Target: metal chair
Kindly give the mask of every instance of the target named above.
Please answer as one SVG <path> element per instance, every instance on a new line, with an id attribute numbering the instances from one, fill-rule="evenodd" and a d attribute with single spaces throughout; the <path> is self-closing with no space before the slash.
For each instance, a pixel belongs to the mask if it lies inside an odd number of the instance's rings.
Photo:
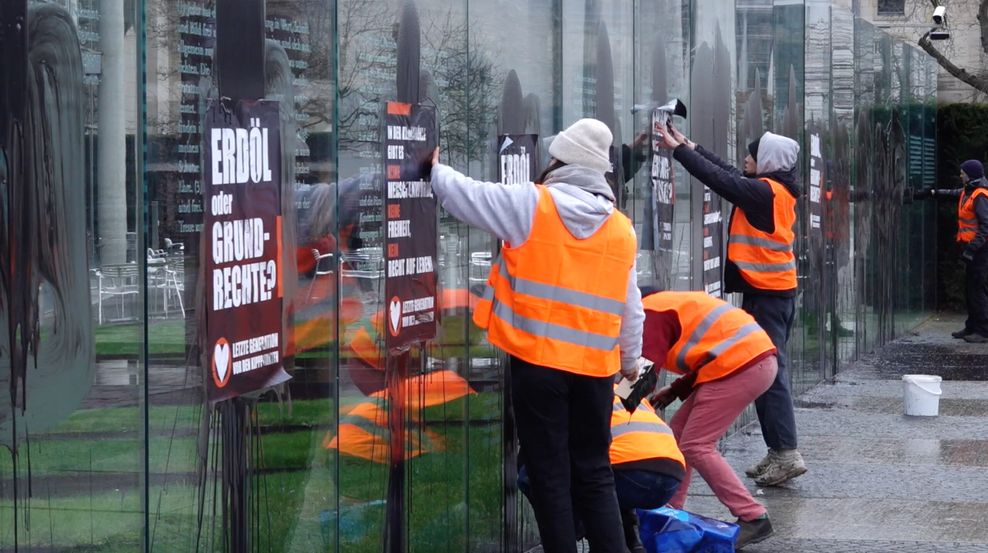
<path id="1" fill-rule="evenodd" d="M 116 265 L 105 265 L 93 270 L 98 282 L 98 324 L 104 324 L 104 299 L 116 298 L 119 300 L 120 314 L 119 320 L 125 320 L 125 308 L 128 298 L 136 297 L 140 294 L 139 279 L 139 270 L 137 264 L 133 263 Z"/>
<path id="2" fill-rule="evenodd" d="M 318 249 L 312 248 L 311 250 L 315 263 L 314 273 L 310 282 L 307 298 L 311 299 L 313 287 L 318 277 L 322 276 L 335 274 L 335 267 L 333 262 L 334 256 L 333 252 L 321 254 Z"/>

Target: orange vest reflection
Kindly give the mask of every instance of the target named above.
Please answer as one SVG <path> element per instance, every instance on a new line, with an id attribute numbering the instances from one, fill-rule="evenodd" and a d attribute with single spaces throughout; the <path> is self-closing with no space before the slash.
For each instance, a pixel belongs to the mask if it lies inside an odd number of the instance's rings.
<path id="1" fill-rule="evenodd" d="M 342 356 L 349 357 L 346 363 L 351 377 L 357 388 L 369 398 L 353 406 L 341 416 L 337 434 L 328 433 L 323 442 L 323 448 L 337 450 L 341 454 L 363 459 L 376 463 L 385 464 L 389 462 L 390 442 L 388 422 L 390 398 L 385 379 L 385 354 L 382 335 L 384 315 L 380 310 L 374 316 L 350 326 L 345 333 Z M 408 377 L 404 383 L 405 394 L 402 405 L 409 417 L 406 426 L 404 450 L 406 458 L 410 459 L 426 453 L 442 451 L 444 446 L 442 436 L 426 428 L 422 419 L 424 409 L 445 404 L 475 393 L 467 381 L 452 370 L 445 369 Z"/>

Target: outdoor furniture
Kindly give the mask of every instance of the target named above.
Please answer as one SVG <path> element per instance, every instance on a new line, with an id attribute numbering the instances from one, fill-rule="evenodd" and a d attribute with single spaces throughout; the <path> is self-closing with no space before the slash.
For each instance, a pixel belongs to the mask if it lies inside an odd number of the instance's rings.
<path id="1" fill-rule="evenodd" d="M 335 268 L 333 263 L 334 253 L 329 253 L 321 254 L 318 249 L 312 248 L 311 250 L 315 263 L 314 273 L 311 279 L 309 289 L 306 297 L 311 299 L 313 287 L 320 276 L 335 275 Z"/>
<path id="2" fill-rule="evenodd" d="M 162 307 L 166 318 L 170 315 L 171 306 L 177 301 L 179 313 L 184 315 L 183 285 L 184 273 L 181 262 L 166 259 L 164 263 L 152 264 L 149 259 L 148 270 L 148 287 L 161 293 Z M 174 294 L 175 301 L 171 300 Z"/>
<path id="3" fill-rule="evenodd" d="M 105 322 L 104 311 L 104 301 L 116 300 L 119 307 L 119 318 L 113 320 L 126 320 L 134 316 L 129 317 L 125 315 L 127 304 L 133 304 L 140 291 L 139 269 L 136 263 L 106 265 L 93 269 L 98 285 L 98 321 L 101 325 Z"/>

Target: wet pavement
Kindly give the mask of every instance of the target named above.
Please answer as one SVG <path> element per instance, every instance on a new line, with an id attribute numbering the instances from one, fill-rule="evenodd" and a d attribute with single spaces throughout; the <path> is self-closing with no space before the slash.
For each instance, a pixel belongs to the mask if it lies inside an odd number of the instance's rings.
<path id="1" fill-rule="evenodd" d="M 801 450 L 810 472 L 781 487 L 761 489 L 743 477 L 750 490 L 767 505 L 776 532 L 770 539 L 743 549 L 750 553 L 988 553 L 988 345 L 971 344 L 950 337 L 950 333 L 962 326 L 963 317 L 952 316 L 932 319 L 907 335 L 843 369 L 833 383 L 816 386 L 795 400 Z M 939 417 L 904 417 L 902 374 L 935 374 L 943 377 Z M 722 451 L 739 474 L 762 457 L 766 449 L 756 422 L 722 442 Z M 686 509 L 724 520 L 734 520 L 699 477 L 694 479 Z M 585 541 L 579 551 L 588 551 Z"/>
<path id="2" fill-rule="evenodd" d="M 758 489 L 750 479 L 744 479 L 759 500 L 767 505 L 777 533 L 770 539 L 744 549 L 751 553 L 877 552 L 988 552 L 988 347 L 951 339 L 950 332 L 962 326 L 962 318 L 946 317 L 929 321 L 910 334 L 840 371 L 835 383 L 816 386 L 797 399 L 797 424 L 800 434 L 800 448 L 810 472 L 782 487 Z M 944 377 L 939 417 L 904 417 L 902 374 L 935 374 Z M 764 445 L 756 422 L 723 442 L 724 454 L 740 474 L 764 454 Z M 733 519 L 700 479 L 696 479 L 686 509 L 725 520 Z"/>

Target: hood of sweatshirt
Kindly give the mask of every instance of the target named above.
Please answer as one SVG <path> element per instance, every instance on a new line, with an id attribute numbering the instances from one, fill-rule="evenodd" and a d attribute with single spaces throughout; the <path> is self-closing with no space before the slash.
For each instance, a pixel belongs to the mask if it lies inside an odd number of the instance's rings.
<path id="1" fill-rule="evenodd" d="M 547 175 L 543 184 L 548 187 L 564 225 L 575 238 L 584 239 L 593 235 L 603 224 L 614 210 L 613 199 L 613 192 L 602 173 L 576 165 L 566 165 L 552 171 Z"/>
<path id="2" fill-rule="evenodd" d="M 792 139 L 769 132 L 765 132 L 759 141 L 756 172 L 760 175 L 772 173 L 789 171 L 795 168 L 799 151 L 799 144 Z"/>
<path id="3" fill-rule="evenodd" d="M 777 181 L 787 187 L 794 197 L 798 197 L 802 193 L 797 183 L 797 161 L 800 148 L 797 142 L 789 138 L 766 131 L 759 140 L 756 172 L 759 177 L 767 177 Z"/>

